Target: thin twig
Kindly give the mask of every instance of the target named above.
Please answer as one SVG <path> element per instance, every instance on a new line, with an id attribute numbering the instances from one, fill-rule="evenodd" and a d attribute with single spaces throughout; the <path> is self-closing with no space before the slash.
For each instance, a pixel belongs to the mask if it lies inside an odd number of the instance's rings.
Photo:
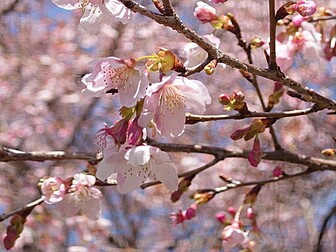
<path id="1" fill-rule="evenodd" d="M 44 199 L 43 197 L 40 198 L 30 203 L 23 207 L 17 209 L 8 213 L 4 213 L 0 215 L 0 222 L 16 214 L 18 214 L 34 208 L 36 206 L 42 203 Z"/>
<path id="2" fill-rule="evenodd" d="M 276 28 L 275 9 L 275 4 L 274 0 L 269 0 L 269 29 L 270 41 L 269 46 L 270 44 L 270 56 L 269 69 L 274 70 L 278 69 L 277 68 L 276 57 Z"/>
<path id="3" fill-rule="evenodd" d="M 247 118 L 254 118 L 258 117 L 269 118 L 278 118 L 295 117 L 299 116 L 306 115 L 320 111 L 322 109 L 320 109 L 316 107 L 310 107 L 312 108 L 307 108 L 305 109 L 288 111 L 280 112 L 252 112 L 244 114 L 240 114 L 240 113 L 233 115 L 196 115 L 188 113 L 186 115 L 186 124 L 194 124 L 200 122 L 214 121 L 223 120 L 228 120 L 230 119 L 239 120 Z"/>

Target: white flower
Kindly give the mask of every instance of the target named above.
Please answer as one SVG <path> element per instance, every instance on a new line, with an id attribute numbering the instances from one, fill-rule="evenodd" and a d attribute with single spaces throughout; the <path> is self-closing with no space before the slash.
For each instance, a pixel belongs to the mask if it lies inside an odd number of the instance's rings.
<path id="1" fill-rule="evenodd" d="M 100 199 L 102 195 L 100 191 L 96 188 L 92 187 L 95 183 L 96 179 L 93 175 L 87 175 L 80 173 L 82 174 L 75 174 L 73 179 L 72 184 L 68 192 L 69 192 L 59 204 L 62 213 L 67 217 L 73 216 L 80 211 L 89 218 L 93 220 L 98 219 L 100 214 L 101 208 Z"/>
<path id="2" fill-rule="evenodd" d="M 108 57 L 96 61 L 95 67 L 92 73 L 86 75 L 82 78 L 82 82 L 88 87 L 82 91 L 86 94 L 94 96 L 100 96 L 112 89 L 118 90 L 120 101 L 123 106 L 129 107 L 133 107 L 139 99 L 144 97 L 148 83 L 147 77 L 139 71 L 134 68 L 136 63 L 134 59 L 125 60 L 113 57 Z"/>
<path id="3" fill-rule="evenodd" d="M 130 10 L 117 0 L 52 0 L 53 3 L 59 7 L 68 10 L 82 9 L 83 14 L 80 20 L 80 27 L 85 30 L 90 30 L 92 31 L 97 30 L 96 24 L 100 23 L 108 23 L 118 21 L 122 22 L 124 24 L 128 23 L 131 18 L 132 14 L 131 10 Z"/>
<path id="4" fill-rule="evenodd" d="M 108 153 L 108 150 L 115 149 L 108 146 L 112 145 L 113 148 L 113 141 L 108 141 L 107 147 L 104 152 L 104 158 L 98 165 L 96 177 L 102 180 L 104 180 L 113 174 L 117 173 L 118 190 L 122 193 L 126 193 L 134 190 L 149 179 L 161 181 L 169 190 L 174 191 L 177 189 L 178 179 L 175 167 L 169 162 L 171 162 L 167 153 L 163 152 L 158 148 L 151 146 L 139 146 L 128 149 L 123 149 L 118 152 Z"/>

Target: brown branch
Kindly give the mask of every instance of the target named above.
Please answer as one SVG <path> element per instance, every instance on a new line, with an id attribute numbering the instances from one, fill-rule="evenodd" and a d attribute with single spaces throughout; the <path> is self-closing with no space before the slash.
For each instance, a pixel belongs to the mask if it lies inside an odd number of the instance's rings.
<path id="1" fill-rule="evenodd" d="M 4 213 L 0 215 L 0 222 L 16 214 L 22 213 L 32 209 L 43 202 L 44 198 L 42 197 L 30 203 L 23 207 L 17 209 L 8 213 Z"/>
<path id="2" fill-rule="evenodd" d="M 276 28 L 275 9 L 275 5 L 274 0 L 269 0 L 269 22 L 270 28 L 269 26 L 270 44 L 269 42 L 270 48 L 270 54 L 269 69 L 274 70 L 278 69 L 277 68 L 276 57 L 276 47 L 275 49 L 276 43 Z"/>
<path id="3" fill-rule="evenodd" d="M 174 11 L 172 6 L 170 2 L 170 0 L 162 0 L 162 1 L 164 8 L 164 15 L 167 16 L 173 16 L 175 13 L 175 11 Z"/>
<path id="4" fill-rule="evenodd" d="M 1 10 L 0 13 L 0 17 L 5 15 L 13 11 L 14 11 L 15 6 L 19 3 L 20 0 L 15 0 L 10 4 L 9 4 L 7 8 Z"/>
<path id="5" fill-rule="evenodd" d="M 239 120 L 247 118 L 263 117 L 264 118 L 279 118 L 294 117 L 299 116 L 306 115 L 320 111 L 321 109 L 315 106 L 312 106 L 314 107 L 298 110 L 289 111 L 281 112 L 252 112 L 244 114 L 240 114 L 240 113 L 233 115 L 196 115 L 188 113 L 186 115 L 186 124 L 194 124 L 200 122 L 214 121 L 223 120 L 228 120 L 230 119 Z"/>
<path id="6" fill-rule="evenodd" d="M 217 163 L 223 159 L 219 158 L 216 157 L 215 159 L 208 163 L 200 167 L 178 175 L 179 178 L 183 177 L 192 176 L 190 175 L 195 175 L 209 168 Z M 145 183 L 140 186 L 142 189 L 159 184 L 161 184 L 161 181 L 153 181 L 151 182 Z"/>
<path id="7" fill-rule="evenodd" d="M 147 142 L 151 145 L 159 148 L 164 151 L 171 152 L 201 153 L 206 154 L 210 154 L 222 160 L 228 158 L 242 158 L 247 159 L 249 155 L 249 151 L 236 151 L 230 150 L 223 148 L 201 145 L 176 144 L 168 143 L 163 143 L 148 139 Z M 326 170 L 336 171 L 336 161 L 330 160 L 314 157 L 309 157 L 304 155 L 296 154 L 286 150 L 277 150 L 269 152 L 263 152 L 263 160 L 275 161 L 279 161 L 306 166 L 312 169 L 321 171 Z"/>
<path id="8" fill-rule="evenodd" d="M 177 16 L 169 17 L 152 12 L 141 5 L 132 0 L 120 0 L 124 5 L 133 11 L 148 17 L 158 23 L 171 28 L 197 44 L 203 49 L 208 52 L 210 56 L 217 60 L 220 63 L 226 64 L 234 68 L 248 72 L 274 81 L 278 81 L 289 88 L 297 92 L 307 99 L 307 101 L 315 103 L 320 107 L 336 110 L 336 102 L 325 97 L 317 93 L 312 90 L 302 86 L 301 84 L 291 79 L 280 72 L 267 69 L 243 62 L 229 55 L 224 53 L 213 45 L 205 40 L 193 30 L 185 26 Z"/>
<path id="9" fill-rule="evenodd" d="M 304 171 L 297 173 L 291 174 L 287 174 L 284 176 L 274 177 L 269 179 L 254 181 L 243 182 L 235 180 L 235 182 L 234 183 L 230 183 L 225 186 L 216 188 L 214 190 L 215 194 L 227 191 L 231 189 L 235 189 L 236 188 L 249 186 L 256 185 L 263 185 L 276 182 L 285 180 L 310 174 L 314 172 L 316 172 L 316 170 L 310 169 L 309 168 Z"/>
<path id="10" fill-rule="evenodd" d="M 89 153 L 75 152 L 67 153 L 63 151 L 51 151 L 47 152 L 41 151 L 26 152 L 2 146 L 0 146 L 0 162 L 19 161 L 36 161 L 41 162 L 45 161 L 66 160 L 80 160 L 91 161 L 96 162 L 102 159 L 101 154 L 97 153 L 98 154 Z"/>
<path id="11" fill-rule="evenodd" d="M 208 56 L 206 60 L 200 64 L 195 66 L 195 67 L 190 68 L 186 68 L 186 71 L 180 75 L 186 77 L 191 75 L 195 73 L 201 72 L 213 59 L 211 56 Z"/>

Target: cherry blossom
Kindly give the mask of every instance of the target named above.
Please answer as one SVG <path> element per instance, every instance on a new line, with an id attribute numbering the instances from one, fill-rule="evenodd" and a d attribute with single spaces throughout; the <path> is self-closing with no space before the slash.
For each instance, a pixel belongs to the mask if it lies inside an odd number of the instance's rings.
<path id="1" fill-rule="evenodd" d="M 177 136 L 183 133 L 185 122 L 185 109 L 193 109 L 202 114 L 205 110 L 205 104 L 211 104 L 211 98 L 207 89 L 202 82 L 196 80 L 192 80 L 172 74 L 171 76 L 165 76 L 161 82 L 152 84 L 147 90 L 144 105 L 143 111 L 139 118 L 138 123 L 140 127 L 147 127 L 152 118 L 158 132 L 164 137 Z"/>
<path id="2" fill-rule="evenodd" d="M 67 195 L 64 198 L 59 204 L 61 212 L 66 216 L 69 217 L 74 215 L 80 211 L 90 219 L 95 220 L 99 218 L 100 213 L 101 209 L 100 201 L 101 195 L 102 197 L 101 191 L 93 187 L 97 179 L 93 175 L 80 174 L 75 174 L 71 185 Z"/>
<path id="3" fill-rule="evenodd" d="M 100 23 L 107 23 L 116 21 L 120 21 L 124 24 L 128 23 L 132 16 L 132 12 L 128 9 L 121 3 L 117 0 L 52 0 L 53 3 L 59 7 L 68 10 L 82 9 L 83 14 L 80 20 L 80 27 L 85 30 L 89 30 L 92 31 L 97 30 L 96 25 Z"/>
<path id="4" fill-rule="evenodd" d="M 230 251 L 235 247 L 239 245 L 240 245 L 245 249 L 249 247 L 249 239 L 246 232 L 245 232 L 239 228 L 239 224 L 238 223 L 234 221 L 231 225 L 225 227 L 222 232 L 222 245 L 225 252 Z"/>
<path id="5" fill-rule="evenodd" d="M 102 180 L 104 180 L 112 174 L 117 173 L 118 190 L 122 193 L 126 193 L 134 190 L 149 179 L 161 181 L 169 190 L 173 191 L 177 189 L 178 179 L 175 167 L 171 164 L 168 154 L 155 147 L 149 146 L 138 146 L 128 149 L 124 148 L 118 152 L 108 152 L 112 149 L 114 145 L 113 141 L 108 141 L 107 147 L 104 151 L 104 158 L 98 165 L 96 177 Z"/>
<path id="6" fill-rule="evenodd" d="M 97 97 L 103 95 L 108 91 L 114 89 L 118 90 L 120 101 L 123 106 L 132 107 L 136 104 L 139 99 L 144 97 L 148 83 L 147 77 L 139 71 L 134 68 L 136 63 L 134 59 L 125 60 L 113 57 L 108 57 L 97 61 L 94 69 L 92 73 L 86 75 L 82 78 L 82 82 L 87 86 L 83 91 L 83 93 Z"/>
<path id="7" fill-rule="evenodd" d="M 62 201 L 66 193 L 66 188 L 63 180 L 57 177 L 49 177 L 42 182 L 41 187 L 41 191 L 44 197 L 44 202 L 48 204 L 51 204 L 56 203 Z"/>
<path id="8" fill-rule="evenodd" d="M 208 56 L 207 52 L 205 51 L 201 48 L 195 43 L 187 43 L 182 49 L 180 53 L 182 57 L 186 58 L 186 62 L 184 64 L 185 66 L 190 67 L 196 66 L 206 60 Z M 214 45 L 217 48 L 219 48 L 220 42 L 219 38 L 212 34 L 208 35 L 204 35 L 203 38 L 207 41 Z M 224 66 L 224 63 L 220 65 Z"/>

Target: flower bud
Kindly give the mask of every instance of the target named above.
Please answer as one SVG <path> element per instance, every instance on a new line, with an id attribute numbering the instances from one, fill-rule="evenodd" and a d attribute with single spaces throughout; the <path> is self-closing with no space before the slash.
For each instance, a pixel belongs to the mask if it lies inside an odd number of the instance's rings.
<path id="1" fill-rule="evenodd" d="M 231 100 L 230 96 L 229 95 L 225 93 L 226 94 L 221 94 L 219 97 L 219 103 L 223 105 L 227 105 L 230 104 Z"/>
<path id="2" fill-rule="evenodd" d="M 253 210 L 250 206 L 248 209 L 247 207 L 246 216 L 247 218 L 251 220 L 253 220 L 255 217 Z"/>
<path id="3" fill-rule="evenodd" d="M 223 212 L 219 212 L 216 214 L 216 218 L 220 223 L 225 224 L 226 220 L 226 216 Z"/>
<path id="4" fill-rule="evenodd" d="M 302 0 L 298 2 L 295 8 L 295 9 L 300 15 L 304 17 L 306 16 L 313 15 L 316 11 L 316 5 L 314 1 L 308 0 Z"/>
<path id="5" fill-rule="evenodd" d="M 230 206 L 227 210 L 232 216 L 233 218 L 235 216 L 236 212 L 235 208 L 231 206 L 231 208 Z"/>
<path id="6" fill-rule="evenodd" d="M 185 217 L 188 221 L 189 220 L 195 217 L 196 215 L 197 204 L 192 204 L 186 211 L 185 213 Z"/>
<path id="7" fill-rule="evenodd" d="M 203 2 L 199 1 L 198 3 L 197 1 L 197 6 L 194 11 L 194 16 L 203 23 L 211 22 L 217 20 L 218 20 L 218 18 L 216 14 L 216 10 L 214 8 L 207 4 Z"/>
<path id="8" fill-rule="evenodd" d="M 279 177 L 283 175 L 284 175 L 284 173 L 282 169 L 278 166 L 273 170 L 273 177 Z"/>
<path id="9" fill-rule="evenodd" d="M 254 49 L 262 47 L 265 43 L 265 41 L 264 41 L 259 37 L 255 37 L 251 40 L 250 45 L 252 49 Z"/>

